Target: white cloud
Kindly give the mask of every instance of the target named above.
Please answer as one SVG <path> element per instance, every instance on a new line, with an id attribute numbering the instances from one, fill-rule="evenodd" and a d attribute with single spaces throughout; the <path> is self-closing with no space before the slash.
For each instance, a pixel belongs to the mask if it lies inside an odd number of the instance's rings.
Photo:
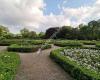
<path id="1" fill-rule="evenodd" d="M 0 0 L 0 23 L 3 24 L 10 26 L 10 27 L 9 28 L 11 29 L 17 26 L 34 26 L 33 28 L 35 28 L 39 27 L 39 23 L 42 21 L 43 15 L 43 9 L 45 5 L 43 1 L 44 0 Z M 26 27 L 28 28 L 32 28 L 33 27 Z M 11 27 L 12 24 L 13 27 Z"/>
<path id="2" fill-rule="evenodd" d="M 71 23 L 73 23 L 71 24 L 75 26 L 76 24 L 76 26 L 82 23 L 86 23 L 91 20 L 99 19 L 100 17 L 100 0 L 96 0 L 95 4 L 94 2 L 92 6 L 82 6 L 78 8 L 67 8 L 63 7 L 63 15 L 66 17 L 68 17 L 68 19 L 72 20 Z M 73 21 L 73 20 L 74 20 L 75 21 Z"/>
<path id="3" fill-rule="evenodd" d="M 43 31 L 48 28 L 50 27 L 57 26 L 55 27 L 59 26 L 68 25 L 76 26 L 80 24 L 81 23 L 85 23 L 91 20 L 95 19 L 99 19 L 100 17 L 100 0 L 96 0 L 96 2 L 91 6 L 82 6 L 78 8 L 68 8 L 63 6 L 66 2 L 67 4 L 67 0 L 65 0 L 63 1 L 63 5 L 59 5 L 58 3 L 58 7 L 63 10 L 61 12 L 61 13 L 58 14 L 60 15 L 56 15 L 52 13 L 49 15 L 44 15 L 43 9 L 45 9 L 45 6 L 48 4 L 45 4 L 43 0 L 0 0 L 0 24 L 3 24 L 9 26 L 10 29 L 14 32 L 22 28 L 23 28 L 23 26 L 30 29 L 30 30 Z"/>

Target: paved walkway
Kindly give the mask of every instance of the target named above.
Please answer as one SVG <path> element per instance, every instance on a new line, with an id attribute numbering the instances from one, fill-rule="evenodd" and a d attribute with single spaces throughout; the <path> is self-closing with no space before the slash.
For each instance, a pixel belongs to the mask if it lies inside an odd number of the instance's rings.
<path id="1" fill-rule="evenodd" d="M 21 64 L 19 69 L 15 78 L 15 80 L 72 80 L 72 78 L 60 67 L 53 61 L 50 59 L 49 55 L 51 50 L 52 50 L 55 48 L 51 49 L 43 50 L 40 54 L 39 52 L 37 53 L 38 52 L 34 53 L 19 53 L 21 60 Z"/>

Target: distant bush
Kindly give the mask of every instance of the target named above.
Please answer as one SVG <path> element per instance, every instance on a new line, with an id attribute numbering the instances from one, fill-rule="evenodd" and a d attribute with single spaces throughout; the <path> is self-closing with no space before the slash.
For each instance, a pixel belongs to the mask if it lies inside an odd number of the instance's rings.
<path id="1" fill-rule="evenodd" d="M 7 49 L 8 51 L 21 52 L 34 52 L 38 50 L 40 47 L 42 50 L 46 49 L 51 48 L 51 45 L 50 44 L 42 45 L 34 45 L 26 44 L 28 45 L 24 44 L 21 45 L 17 44 L 14 44 L 10 45 Z"/>
<path id="2" fill-rule="evenodd" d="M 97 43 L 96 46 L 98 48 L 100 48 L 100 43 Z"/>
<path id="3" fill-rule="evenodd" d="M 46 44 L 41 46 L 42 50 L 51 48 L 51 44 Z"/>
<path id="4" fill-rule="evenodd" d="M 29 40 L 16 39 L 10 39 L 12 40 L 8 39 L 4 39 L 6 40 L 1 40 L 0 43 L 1 46 L 8 46 L 12 44 L 24 44 L 28 43 L 29 45 Z"/>
<path id="5" fill-rule="evenodd" d="M 82 46 L 83 44 L 79 42 L 75 41 L 56 41 L 54 44 L 54 45 L 62 47 L 70 46 L 79 47 L 77 46 Z"/>
<path id="6" fill-rule="evenodd" d="M 18 69 L 20 62 L 20 60 L 19 55 L 13 52 L 0 52 L 0 80 L 13 80 L 16 73 L 17 68 Z"/>
<path id="7" fill-rule="evenodd" d="M 12 44 L 28 44 L 35 45 L 44 44 L 46 42 L 44 41 L 48 42 L 45 40 L 34 40 L 24 39 L 26 40 L 22 39 L 3 39 L 5 40 L 0 40 L 0 45 L 3 46 L 8 46 Z"/>
<path id="8" fill-rule="evenodd" d="M 36 45 L 40 45 L 45 43 L 45 40 L 34 40 L 30 42 L 32 43 L 30 44 Z"/>
<path id="9" fill-rule="evenodd" d="M 83 41 L 83 44 L 88 45 L 95 45 L 97 43 L 94 41 Z"/>

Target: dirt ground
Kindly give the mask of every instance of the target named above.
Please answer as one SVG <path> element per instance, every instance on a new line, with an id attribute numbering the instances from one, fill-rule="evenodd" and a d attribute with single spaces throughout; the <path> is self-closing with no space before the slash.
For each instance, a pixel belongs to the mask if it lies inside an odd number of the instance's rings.
<path id="1" fill-rule="evenodd" d="M 56 47 L 51 49 L 43 50 L 43 51 L 39 53 L 40 52 L 30 53 L 19 53 L 21 60 L 21 64 L 19 69 L 15 78 L 15 80 L 72 80 L 72 79 L 62 68 L 57 65 L 59 64 L 56 64 L 53 60 L 52 62 L 52 58 L 51 60 L 49 56 L 51 50 L 55 49 L 56 48 L 58 47 Z"/>

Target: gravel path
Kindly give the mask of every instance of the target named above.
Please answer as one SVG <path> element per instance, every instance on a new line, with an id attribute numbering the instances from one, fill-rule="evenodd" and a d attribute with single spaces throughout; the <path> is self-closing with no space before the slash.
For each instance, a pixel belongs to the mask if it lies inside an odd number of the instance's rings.
<path id="1" fill-rule="evenodd" d="M 40 54 L 36 53 L 19 53 L 21 60 L 21 64 L 19 69 L 15 78 L 15 80 L 72 80 L 72 78 L 60 67 L 54 62 L 49 58 L 50 51 L 54 49 L 55 48 L 51 49 L 43 50 Z"/>
<path id="2" fill-rule="evenodd" d="M 4 50 L 6 50 L 7 46 L 0 46 L 0 52 Z"/>

